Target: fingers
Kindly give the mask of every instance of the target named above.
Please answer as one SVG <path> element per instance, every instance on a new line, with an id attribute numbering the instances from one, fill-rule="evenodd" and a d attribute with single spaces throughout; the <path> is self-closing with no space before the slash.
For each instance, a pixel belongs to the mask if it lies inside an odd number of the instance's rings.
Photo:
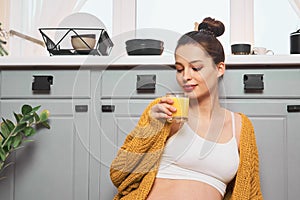
<path id="1" fill-rule="evenodd" d="M 176 108 L 171 105 L 174 103 L 172 99 L 171 98 L 163 97 L 162 97 L 160 102 L 152 107 L 151 110 L 151 116 L 157 119 L 170 119 L 172 117 L 172 113 L 176 112 Z"/>

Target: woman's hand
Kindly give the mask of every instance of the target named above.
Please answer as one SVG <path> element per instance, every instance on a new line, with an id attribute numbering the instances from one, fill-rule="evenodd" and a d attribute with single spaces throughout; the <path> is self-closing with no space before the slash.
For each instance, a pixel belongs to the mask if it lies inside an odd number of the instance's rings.
<path id="1" fill-rule="evenodd" d="M 153 118 L 162 120 L 167 120 L 172 118 L 172 113 L 176 112 L 176 108 L 171 105 L 175 102 L 170 98 L 166 97 L 162 97 L 159 103 L 153 106 L 150 111 L 150 116 Z"/>

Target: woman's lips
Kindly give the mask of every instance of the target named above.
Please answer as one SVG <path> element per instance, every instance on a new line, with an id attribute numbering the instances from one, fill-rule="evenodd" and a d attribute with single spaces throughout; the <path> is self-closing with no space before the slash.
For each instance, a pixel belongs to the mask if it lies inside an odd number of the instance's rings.
<path id="1" fill-rule="evenodd" d="M 186 92 L 190 92 L 194 90 L 194 88 L 198 85 L 194 84 L 187 84 L 183 86 L 184 91 Z"/>

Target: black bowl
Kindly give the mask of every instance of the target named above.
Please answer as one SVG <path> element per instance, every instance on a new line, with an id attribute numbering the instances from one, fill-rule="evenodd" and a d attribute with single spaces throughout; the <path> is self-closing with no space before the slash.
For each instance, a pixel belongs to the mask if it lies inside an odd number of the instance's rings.
<path id="1" fill-rule="evenodd" d="M 129 55 L 161 55 L 163 51 L 163 47 L 161 48 L 136 48 L 126 47 L 127 53 Z"/>
<path id="2" fill-rule="evenodd" d="M 132 40 L 128 40 L 124 43 L 126 43 L 126 46 L 145 46 L 150 47 L 148 46 L 155 47 L 162 47 L 164 45 L 163 41 L 151 39 L 130 39 Z"/>
<path id="3" fill-rule="evenodd" d="M 151 39 L 133 39 L 125 42 L 126 44 L 126 50 L 129 56 L 130 55 L 161 55 L 164 49 L 163 44 L 164 44 L 163 41 Z"/>
<path id="4" fill-rule="evenodd" d="M 237 55 L 246 55 L 250 54 L 251 50 L 251 46 L 250 44 L 246 44 L 240 43 L 242 44 L 235 44 L 231 45 L 231 48 L 232 54 Z"/>

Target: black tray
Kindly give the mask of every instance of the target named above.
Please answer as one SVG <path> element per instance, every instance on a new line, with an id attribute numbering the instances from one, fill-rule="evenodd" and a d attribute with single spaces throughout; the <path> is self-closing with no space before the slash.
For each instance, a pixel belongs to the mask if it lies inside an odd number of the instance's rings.
<path id="1" fill-rule="evenodd" d="M 108 34 L 104 29 L 98 28 L 38 28 L 41 34 L 45 43 L 50 56 L 55 55 L 90 55 L 107 56 L 110 54 L 111 50 L 114 45 L 110 38 Z M 85 50 L 81 51 L 77 51 L 72 47 L 70 42 L 71 35 L 76 35 L 80 37 L 81 33 L 89 33 L 91 32 L 95 33 L 98 37 L 98 41 L 94 49 Z M 52 31 L 52 35 L 58 33 L 59 35 L 58 39 L 50 39 L 50 35 Z"/>

